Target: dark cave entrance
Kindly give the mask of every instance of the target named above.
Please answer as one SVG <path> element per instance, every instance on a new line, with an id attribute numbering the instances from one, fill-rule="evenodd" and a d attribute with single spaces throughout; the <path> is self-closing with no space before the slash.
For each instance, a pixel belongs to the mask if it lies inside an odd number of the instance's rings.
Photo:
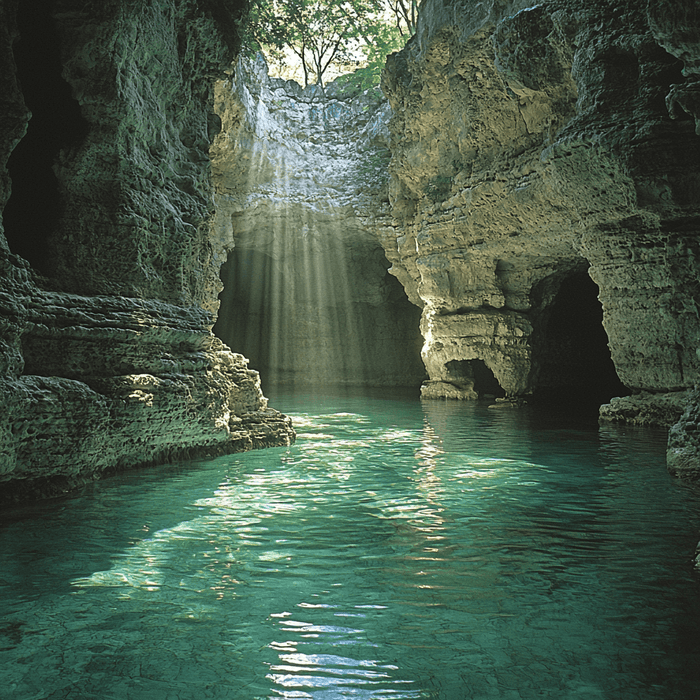
<path id="1" fill-rule="evenodd" d="M 12 189 L 3 214 L 5 233 L 11 250 L 24 258 L 38 271 L 48 275 L 47 241 L 57 225 L 61 212 L 61 200 L 58 181 L 53 169 L 60 151 L 80 143 L 87 133 L 88 124 L 81 114 L 79 105 L 72 95 L 70 86 L 62 77 L 59 39 L 56 24 L 53 18 L 54 0 L 25 0 L 18 4 L 17 21 L 20 37 L 13 47 L 18 79 L 25 102 L 32 114 L 26 134 L 11 153 L 7 165 Z"/>
<path id="2" fill-rule="evenodd" d="M 270 369 L 270 348 L 267 339 L 271 336 L 272 326 L 271 315 L 267 307 L 272 293 L 271 282 L 274 277 L 279 277 L 281 273 L 270 256 L 255 250 L 237 248 L 230 253 L 220 272 L 220 277 L 224 288 L 219 296 L 220 308 L 213 332 L 234 351 L 242 354 L 249 359 L 251 367 L 266 375 Z"/>
<path id="3" fill-rule="evenodd" d="M 505 396 L 505 392 L 500 385 L 494 374 L 482 359 L 473 359 L 471 360 L 453 360 L 446 363 L 447 377 L 450 382 L 460 387 L 469 386 L 473 383 L 473 390 L 478 393 L 480 398 L 500 398 Z"/>
<path id="4" fill-rule="evenodd" d="M 278 257 L 240 242 L 229 254 L 220 274 L 224 289 L 220 295 L 220 308 L 213 332 L 235 352 L 239 352 L 250 360 L 250 367 L 260 372 L 264 388 L 276 385 L 387 387 L 419 387 L 427 375 L 421 359 L 420 309 L 409 302 L 399 281 L 387 272 L 369 280 L 361 277 L 354 265 L 364 265 L 363 257 L 336 249 L 332 255 L 321 255 L 305 269 L 293 249 Z M 385 271 L 389 265 L 380 248 L 367 251 L 373 261 L 381 258 Z M 353 288 L 351 299 L 341 290 L 343 277 L 348 277 Z M 364 289 L 373 301 L 363 300 Z"/>
<path id="5" fill-rule="evenodd" d="M 562 278 L 549 278 L 533 291 L 533 297 L 541 306 L 542 310 L 536 319 L 532 340 L 534 381 L 533 399 L 537 400 L 600 405 L 615 396 L 623 396 L 631 393 L 619 379 L 610 354 L 607 335 L 603 326 L 603 309 L 598 297 L 598 287 L 588 274 L 587 269 L 579 269 Z M 543 296 L 550 297 L 555 292 L 549 304 L 542 304 Z"/>

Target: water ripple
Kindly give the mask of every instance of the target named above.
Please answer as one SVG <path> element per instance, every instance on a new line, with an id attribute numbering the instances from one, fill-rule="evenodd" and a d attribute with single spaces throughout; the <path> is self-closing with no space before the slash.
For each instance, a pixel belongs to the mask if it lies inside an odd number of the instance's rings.
<path id="1" fill-rule="evenodd" d="M 258 698 L 474 699 L 695 700 L 698 681 L 700 591 L 689 566 L 700 524 L 696 491 L 670 479 L 663 468 L 664 442 L 638 434 L 530 428 L 518 417 L 467 406 L 406 404 L 384 399 L 313 412 L 304 406 L 293 416 L 300 435 L 296 446 L 119 476 L 59 504 L 37 506 L 30 519 L 15 513 L 0 532 L 0 680 L 9 700 L 75 697 L 252 700 Z"/>

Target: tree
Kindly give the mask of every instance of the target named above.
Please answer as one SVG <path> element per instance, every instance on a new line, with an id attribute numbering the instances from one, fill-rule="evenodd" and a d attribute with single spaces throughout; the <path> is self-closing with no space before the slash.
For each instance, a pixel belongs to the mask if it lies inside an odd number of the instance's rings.
<path id="1" fill-rule="evenodd" d="M 244 32 L 244 41 L 250 53 L 261 51 L 274 60 L 284 62 L 284 53 L 287 49 L 298 58 L 303 72 L 305 85 L 315 81 L 323 90 L 326 74 L 330 68 L 345 70 L 361 67 L 356 78 L 365 85 L 376 85 L 387 54 L 400 49 L 415 28 L 418 0 L 251 0 L 247 26 Z"/>
<path id="2" fill-rule="evenodd" d="M 372 14 L 381 10 L 381 0 L 354 0 L 350 3 L 345 0 L 254 0 L 250 11 L 249 32 L 254 41 L 253 49 L 279 57 L 286 47 L 299 59 L 303 70 L 305 85 L 314 82 L 323 88 L 325 75 L 331 65 L 340 66 L 349 66 L 362 59 L 360 26 L 367 24 Z M 348 21 L 348 10 L 345 5 L 352 6 L 352 15 L 356 21 Z"/>
<path id="3" fill-rule="evenodd" d="M 372 23 L 365 28 L 362 47 L 364 55 L 362 65 L 351 73 L 339 77 L 335 82 L 347 89 L 362 91 L 379 85 L 382 70 L 388 54 L 401 49 L 406 44 L 406 39 L 400 32 L 396 26 L 381 19 Z"/>
<path id="4" fill-rule="evenodd" d="M 409 37 L 415 33 L 417 19 L 419 0 L 387 0 L 391 11 L 394 15 L 397 28 L 402 37 L 408 35 Z"/>

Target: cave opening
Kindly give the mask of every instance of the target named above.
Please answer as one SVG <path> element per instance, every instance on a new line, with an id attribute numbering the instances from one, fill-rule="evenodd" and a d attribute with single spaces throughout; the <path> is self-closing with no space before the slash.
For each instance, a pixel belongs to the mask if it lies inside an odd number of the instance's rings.
<path id="1" fill-rule="evenodd" d="M 269 311 L 269 300 L 273 292 L 271 282 L 275 278 L 281 280 L 281 271 L 269 255 L 253 249 L 237 248 L 231 252 L 221 269 L 220 276 L 223 286 L 220 296 L 220 308 L 213 332 L 234 351 L 242 354 L 249 359 L 250 366 L 258 370 L 265 376 L 271 371 L 271 347 L 267 341 L 271 334 L 272 320 Z"/>
<path id="2" fill-rule="evenodd" d="M 294 244 L 281 255 L 240 242 L 230 253 L 220 272 L 223 289 L 220 295 L 220 308 L 213 332 L 235 352 L 239 352 L 249 359 L 250 367 L 260 372 L 265 388 L 280 385 L 366 387 L 419 387 L 426 376 L 421 358 L 420 309 L 409 302 L 399 281 L 387 272 L 388 264 L 380 248 L 376 248 L 360 256 L 339 250 L 306 249 L 303 243 Z M 363 278 L 357 268 L 374 267 L 375 274 Z M 372 265 L 380 255 L 384 266 Z"/>
<path id="3" fill-rule="evenodd" d="M 603 309 L 598 297 L 598 288 L 585 269 L 577 269 L 563 278 L 546 280 L 534 293 L 534 297 L 552 294 L 552 285 L 559 285 L 549 303 L 544 306 L 536 321 L 532 338 L 534 381 L 533 399 L 545 401 L 579 402 L 583 405 L 600 405 L 615 396 L 629 395 L 630 391 L 619 379 L 613 363 L 603 322 Z"/>
<path id="4" fill-rule="evenodd" d="M 452 360 L 445 364 L 449 381 L 460 387 L 471 387 L 482 398 L 500 398 L 505 396 L 505 392 L 500 385 L 493 372 L 482 359 L 472 359 L 470 360 Z"/>
<path id="5" fill-rule="evenodd" d="M 58 180 L 53 169 L 60 151 L 78 145 L 86 135 L 88 127 L 68 84 L 61 75 L 60 41 L 53 13 L 55 0 L 25 0 L 18 4 L 17 21 L 19 36 L 13 47 L 18 81 L 31 116 L 25 135 L 10 154 L 7 167 L 11 180 L 11 193 L 3 213 L 4 232 L 11 250 L 25 259 L 39 272 L 49 275 L 50 269 L 47 242 L 58 223 L 62 207 Z"/>

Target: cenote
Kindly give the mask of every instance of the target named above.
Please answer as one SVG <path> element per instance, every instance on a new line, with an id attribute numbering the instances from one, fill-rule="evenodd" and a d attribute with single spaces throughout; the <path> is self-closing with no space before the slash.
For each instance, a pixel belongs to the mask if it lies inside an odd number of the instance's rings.
<path id="1" fill-rule="evenodd" d="M 412 395 L 315 394 L 275 396 L 274 401 L 292 414 L 299 434 L 296 445 L 128 473 L 98 482 L 66 499 L 25 506 L 4 513 L 0 541 L 0 683 L 6 700 L 52 699 L 349 698 L 385 699 L 437 698 L 695 699 L 700 685 L 700 584 L 691 566 L 700 521 L 697 487 L 671 478 L 664 469 L 664 434 L 626 428 L 581 428 L 525 410 L 495 409 L 482 402 L 419 401 Z"/>

